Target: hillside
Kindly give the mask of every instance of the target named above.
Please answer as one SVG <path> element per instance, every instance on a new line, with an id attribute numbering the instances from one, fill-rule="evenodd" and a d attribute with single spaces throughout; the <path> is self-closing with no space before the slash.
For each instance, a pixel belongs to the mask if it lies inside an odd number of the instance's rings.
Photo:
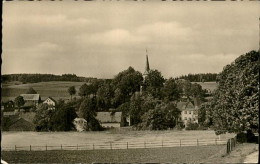
<path id="1" fill-rule="evenodd" d="M 26 92 L 30 86 L 31 87 L 34 88 L 41 96 L 43 100 L 48 97 L 50 96 L 57 100 L 60 98 L 64 99 L 68 99 L 71 97 L 70 96 L 67 91 L 67 89 L 71 86 L 75 86 L 75 87 L 78 92 L 80 86 L 85 83 L 83 82 L 70 82 L 56 81 L 52 81 L 54 82 L 50 82 L 30 83 L 26 84 L 12 83 L 8 83 L 3 85 L 2 92 L 2 101 L 12 100 L 21 94 L 26 93 Z"/>

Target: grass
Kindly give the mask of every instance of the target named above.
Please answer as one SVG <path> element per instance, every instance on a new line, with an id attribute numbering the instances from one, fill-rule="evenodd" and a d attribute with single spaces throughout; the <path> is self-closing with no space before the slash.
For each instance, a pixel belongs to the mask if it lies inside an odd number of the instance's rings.
<path id="1" fill-rule="evenodd" d="M 46 144 L 54 146 L 67 145 L 88 144 L 86 143 L 97 144 L 106 144 L 110 142 L 125 142 L 133 143 L 138 141 L 143 142 L 168 140 L 173 141 L 185 140 L 202 139 L 214 139 L 219 138 L 218 136 L 216 136 L 214 131 L 175 131 L 171 130 L 161 131 L 136 131 L 124 130 L 124 128 L 120 128 L 120 130 L 116 130 L 96 132 L 2 132 L 2 148 L 7 147 L 15 148 L 13 146 L 30 146 L 28 145 L 36 146 L 34 145 L 41 146 L 45 146 Z M 221 135 L 220 139 L 225 139 L 230 138 L 233 134 L 228 134 L 224 135 Z"/>
<path id="2" fill-rule="evenodd" d="M 201 85 L 202 87 L 202 89 L 207 89 L 211 91 L 215 91 L 213 90 L 217 89 L 217 85 L 219 85 L 215 82 L 193 82 L 191 83 L 196 83 Z"/>
<path id="3" fill-rule="evenodd" d="M 218 153 L 224 150 L 225 146 L 217 145 L 219 146 L 209 146 L 187 147 L 166 148 L 146 149 L 139 149 L 117 150 L 104 150 L 72 151 L 15 151 L 2 151 L 2 159 L 10 163 L 76 163 L 82 162 L 87 163 L 94 163 L 92 162 L 101 163 L 122 162 L 126 163 L 147 162 L 167 163 L 165 162 L 174 163 L 198 163 L 205 159 Z"/>
<path id="4" fill-rule="evenodd" d="M 68 99 L 71 97 L 70 96 L 67 91 L 67 89 L 71 86 L 75 86 L 76 90 L 78 91 L 81 85 L 85 83 L 83 82 L 72 82 L 56 81 L 52 81 L 54 82 L 50 82 L 30 83 L 25 84 L 13 83 L 8 83 L 3 85 L 2 92 L 2 101 L 12 100 L 16 97 L 27 92 L 27 90 L 31 87 L 35 89 L 41 96 L 44 99 L 50 96 L 56 99 L 60 99 L 60 98 L 64 99 Z"/>
<path id="5" fill-rule="evenodd" d="M 220 153 L 218 153 L 206 159 L 201 161 L 203 163 L 216 163 L 217 160 L 217 163 L 243 163 L 247 156 L 257 151 L 258 145 L 254 143 L 245 143 L 243 144 L 238 144 L 232 152 L 228 155 L 222 155 L 225 154 L 226 149 L 220 150 Z"/>

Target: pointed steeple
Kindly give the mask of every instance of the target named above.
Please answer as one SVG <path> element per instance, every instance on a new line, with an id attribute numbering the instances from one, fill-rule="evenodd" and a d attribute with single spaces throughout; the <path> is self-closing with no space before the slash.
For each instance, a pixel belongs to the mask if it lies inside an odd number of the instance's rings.
<path id="1" fill-rule="evenodd" d="M 144 75 L 148 75 L 150 71 L 149 62 L 148 57 L 148 53 L 146 48 L 146 63 Z"/>

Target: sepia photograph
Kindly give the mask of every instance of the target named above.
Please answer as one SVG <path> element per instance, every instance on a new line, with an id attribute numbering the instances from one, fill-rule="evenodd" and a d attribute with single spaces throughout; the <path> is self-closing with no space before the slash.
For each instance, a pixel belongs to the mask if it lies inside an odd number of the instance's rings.
<path id="1" fill-rule="evenodd" d="M 1 105 L 1 164 L 12 163 L 258 163 L 259 155 L 259 42 L 260 13 L 258 1 L 187 1 L 103 0 L 89 1 L 61 0 L 23 1 L 2 1 Z"/>

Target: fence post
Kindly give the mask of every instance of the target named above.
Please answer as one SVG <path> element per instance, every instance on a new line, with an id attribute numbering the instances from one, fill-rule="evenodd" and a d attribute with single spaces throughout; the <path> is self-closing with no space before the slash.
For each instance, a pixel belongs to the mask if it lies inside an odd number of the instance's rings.
<path id="1" fill-rule="evenodd" d="M 144 142 L 144 148 L 146 148 L 146 142 Z"/>
<path id="2" fill-rule="evenodd" d="M 199 146 L 199 140 L 197 138 L 197 146 Z"/>
<path id="3" fill-rule="evenodd" d="M 181 138 L 180 140 L 180 148 L 181 146 Z"/>
<path id="4" fill-rule="evenodd" d="M 128 141 L 127 143 L 127 150 L 128 148 Z"/>
<path id="5" fill-rule="evenodd" d="M 163 139 L 162 141 L 162 149 L 163 147 Z"/>
<path id="6" fill-rule="evenodd" d="M 110 142 L 110 148 L 112 151 L 112 142 Z"/>
<path id="7" fill-rule="evenodd" d="M 95 148 L 94 143 L 93 145 L 93 151 Z"/>
<path id="8" fill-rule="evenodd" d="M 215 137 L 215 145 L 217 145 L 217 139 Z"/>
<path id="9" fill-rule="evenodd" d="M 30 146 L 30 152 L 31 150 L 31 144 Z"/>
<path id="10" fill-rule="evenodd" d="M 77 151 L 78 149 L 78 143 L 77 145 Z"/>
<path id="11" fill-rule="evenodd" d="M 229 152 L 229 139 L 227 142 L 227 155 Z"/>
<path id="12" fill-rule="evenodd" d="M 46 152 L 47 150 L 47 143 L 46 145 Z"/>
<path id="13" fill-rule="evenodd" d="M 16 150 L 16 144 L 15 146 L 15 152 Z"/>

